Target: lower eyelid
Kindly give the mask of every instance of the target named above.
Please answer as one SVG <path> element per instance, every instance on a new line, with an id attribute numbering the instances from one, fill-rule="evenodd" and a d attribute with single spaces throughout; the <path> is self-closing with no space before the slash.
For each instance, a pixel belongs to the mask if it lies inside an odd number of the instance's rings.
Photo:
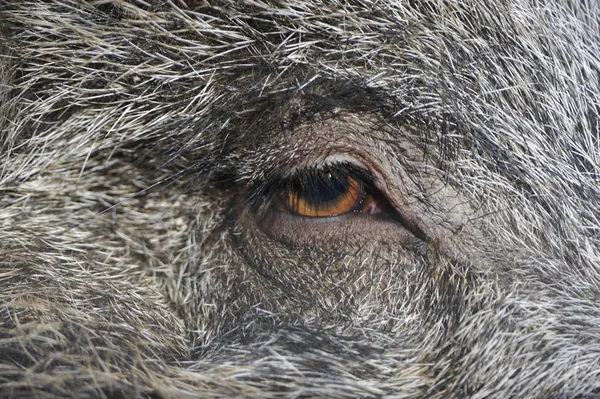
<path id="1" fill-rule="evenodd" d="M 366 240 L 371 240 L 375 237 L 382 242 L 386 241 L 400 245 L 422 245 L 423 242 L 395 221 L 360 212 L 352 212 L 331 217 L 310 217 L 294 215 L 271 208 L 258 223 L 262 231 L 270 238 L 293 247 L 310 245 L 327 246 L 332 245 L 338 249 L 342 242 L 349 243 L 353 242 L 360 243 Z"/>

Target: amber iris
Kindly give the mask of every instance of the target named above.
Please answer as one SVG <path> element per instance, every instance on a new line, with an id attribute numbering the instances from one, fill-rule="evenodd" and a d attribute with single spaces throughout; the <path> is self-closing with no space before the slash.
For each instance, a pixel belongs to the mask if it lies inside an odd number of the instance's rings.
<path id="1" fill-rule="evenodd" d="M 367 195 L 362 182 L 347 174 L 339 173 L 325 173 L 307 182 L 293 184 L 280 192 L 276 207 L 283 211 L 300 216 L 311 217 L 326 217 L 339 215 L 355 211 L 360 211 Z"/>

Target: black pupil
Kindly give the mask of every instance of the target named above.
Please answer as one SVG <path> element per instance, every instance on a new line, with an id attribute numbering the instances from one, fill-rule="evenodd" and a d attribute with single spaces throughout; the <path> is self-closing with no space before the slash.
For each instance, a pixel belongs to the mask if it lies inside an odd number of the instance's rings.
<path id="1" fill-rule="evenodd" d="M 333 201 L 337 199 L 348 191 L 349 185 L 347 176 L 345 174 L 332 172 L 321 172 L 314 176 L 311 180 L 309 184 L 296 184 L 293 189 L 299 196 L 309 203 L 313 205 L 325 204 Z"/>

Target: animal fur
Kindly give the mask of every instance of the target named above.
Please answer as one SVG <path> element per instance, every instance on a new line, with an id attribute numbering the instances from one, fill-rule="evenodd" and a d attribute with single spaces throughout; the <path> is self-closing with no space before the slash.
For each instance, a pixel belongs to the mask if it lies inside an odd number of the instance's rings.
<path id="1" fill-rule="evenodd" d="M 325 1 L 311 0 L 1 0 L 0 17 L 0 398 L 600 398 L 600 3 L 596 0 L 381 0 Z M 365 218 L 270 221 L 261 209 L 261 192 L 272 180 L 339 154 L 362 160 L 375 170 L 394 201 L 428 237 L 411 237 L 400 224 Z"/>

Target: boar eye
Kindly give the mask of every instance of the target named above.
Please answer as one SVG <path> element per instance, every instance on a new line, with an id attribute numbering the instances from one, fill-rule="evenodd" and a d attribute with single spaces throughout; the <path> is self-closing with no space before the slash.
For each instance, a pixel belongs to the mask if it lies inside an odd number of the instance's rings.
<path id="1" fill-rule="evenodd" d="M 376 234 L 384 229 L 388 233 L 407 242 L 411 236 L 424 241 L 430 241 L 431 237 L 421 228 L 419 218 L 400 205 L 395 207 L 379 187 L 384 186 L 372 173 L 363 167 L 350 162 L 334 163 L 296 169 L 292 174 L 282 176 L 274 173 L 248 192 L 246 199 L 254 211 L 256 219 L 264 233 L 275 239 L 288 243 L 310 242 L 325 235 L 340 237 L 353 236 L 361 234 Z"/>
<path id="2" fill-rule="evenodd" d="M 279 211 L 292 215 L 313 218 L 338 216 L 350 213 L 364 213 L 374 215 L 382 215 L 390 211 L 391 207 L 373 184 L 373 177 L 367 172 L 353 165 L 345 164 L 330 165 L 320 168 L 312 168 L 299 171 L 293 176 L 282 181 L 273 199 L 272 206 Z"/>
<path id="3" fill-rule="evenodd" d="M 297 180 L 290 182 L 286 188 L 281 190 L 274 202 L 274 206 L 281 211 L 300 216 L 313 217 L 329 217 L 359 210 L 368 197 L 362 181 L 339 171 L 319 171 L 304 183 Z"/>

